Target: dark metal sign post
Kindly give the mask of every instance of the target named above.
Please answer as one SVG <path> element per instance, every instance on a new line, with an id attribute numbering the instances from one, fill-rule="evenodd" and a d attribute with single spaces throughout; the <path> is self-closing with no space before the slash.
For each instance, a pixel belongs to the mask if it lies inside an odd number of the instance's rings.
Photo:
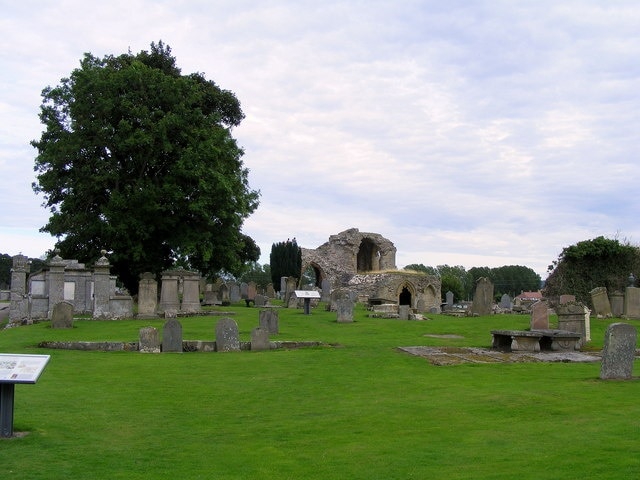
<path id="1" fill-rule="evenodd" d="M 50 356 L 46 355 L 6 354 L 0 354 L 0 438 L 9 438 L 13 436 L 13 422 L 15 387 L 16 384 L 35 384 L 49 360 Z"/>

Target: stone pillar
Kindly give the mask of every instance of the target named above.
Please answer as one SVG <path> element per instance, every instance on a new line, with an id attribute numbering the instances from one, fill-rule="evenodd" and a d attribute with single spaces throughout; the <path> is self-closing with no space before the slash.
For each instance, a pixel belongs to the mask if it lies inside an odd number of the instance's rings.
<path id="1" fill-rule="evenodd" d="M 56 250 L 56 254 L 49 263 L 48 301 L 48 313 L 47 317 L 51 320 L 53 313 L 53 308 L 58 303 L 64 301 L 64 277 L 65 263 Z"/>
<path id="2" fill-rule="evenodd" d="M 108 260 L 106 257 L 106 250 L 101 251 L 102 256 L 95 263 L 93 272 L 94 290 L 93 318 L 110 318 L 110 311 L 109 304 L 111 288 L 110 275 L 110 265 Z"/>
<path id="3" fill-rule="evenodd" d="M 29 266 L 27 257 L 20 254 L 13 257 L 13 266 L 11 270 L 11 291 L 10 298 L 9 323 L 21 323 L 27 320 L 29 315 L 28 308 L 28 301 L 26 284 L 26 280 Z"/>
<path id="4" fill-rule="evenodd" d="M 162 271 L 161 286 L 161 292 L 160 301 L 158 307 L 158 313 L 162 314 L 166 311 L 179 311 L 180 307 L 178 288 L 179 275 L 177 275 L 175 271 Z"/>
<path id="5" fill-rule="evenodd" d="M 138 295 L 138 309 L 137 318 L 153 318 L 157 316 L 157 283 L 154 275 L 150 272 L 144 272 L 140 277 Z"/>
<path id="6" fill-rule="evenodd" d="M 185 271 L 182 272 L 183 286 L 183 293 L 180 311 L 186 313 L 197 313 L 201 311 L 200 294 L 200 281 L 201 275 L 197 272 Z"/>

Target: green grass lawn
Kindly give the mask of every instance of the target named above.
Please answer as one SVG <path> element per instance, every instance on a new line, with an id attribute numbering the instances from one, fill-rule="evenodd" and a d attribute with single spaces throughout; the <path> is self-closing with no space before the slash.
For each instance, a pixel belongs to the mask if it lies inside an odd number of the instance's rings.
<path id="1" fill-rule="evenodd" d="M 530 317 L 514 315 L 462 318 L 434 315 L 428 321 L 412 322 L 389 319 L 370 319 L 360 307 L 352 324 L 336 324 L 335 314 L 318 309 L 305 316 L 301 310 L 280 309 L 280 333 L 273 340 L 317 340 L 338 346 L 259 352 L 159 354 L 87 352 L 37 349 L 36 344 L 45 340 L 137 341 L 139 328 L 150 325 L 162 329 L 163 320 L 101 321 L 81 320 L 71 330 L 52 330 L 47 322 L 0 331 L 0 352 L 51 354 L 51 360 L 37 384 L 16 386 L 14 430 L 29 435 L 0 441 L 1 478 L 14 479 L 287 479 L 611 479 L 634 478 L 640 470 L 640 381 L 599 381 L 599 364 L 562 363 L 430 365 L 427 360 L 396 351 L 397 346 L 437 345 L 489 347 L 492 329 L 527 329 Z M 213 340 L 216 317 L 181 318 L 185 340 Z M 249 340 L 251 330 L 258 324 L 258 309 L 239 306 L 228 307 L 239 325 L 241 340 Z M 601 348 L 606 326 L 614 320 L 592 320 L 592 349 Z M 462 339 L 433 338 L 426 334 L 456 334 Z"/>

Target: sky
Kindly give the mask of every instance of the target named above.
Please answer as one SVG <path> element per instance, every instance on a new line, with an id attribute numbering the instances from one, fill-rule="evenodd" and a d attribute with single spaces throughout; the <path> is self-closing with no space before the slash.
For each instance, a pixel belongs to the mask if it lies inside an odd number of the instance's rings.
<path id="1" fill-rule="evenodd" d="M 144 50 L 160 40 L 169 45 L 183 74 L 198 72 L 236 94 L 247 118 L 232 132 L 243 150 L 251 188 L 260 191 L 260 206 L 245 222 L 242 230 L 262 248 L 261 263 L 268 263 L 271 244 L 295 237 L 300 247 L 316 248 L 349 227 L 380 234 L 395 243 L 399 269 L 409 264 L 480 266 L 526 265 L 546 279 L 547 268 L 567 246 L 602 235 L 637 245 L 640 240 L 639 150 L 640 144 L 640 1 L 504 0 L 407 0 L 383 1 L 229 0 L 26 1 L 0 0 L 0 207 L 0 253 L 39 257 L 54 246 L 55 238 L 38 231 L 50 217 L 41 197 L 33 193 L 35 149 L 29 144 L 43 133 L 38 116 L 43 88 L 57 85 L 78 66 L 85 52 L 100 57 Z"/>

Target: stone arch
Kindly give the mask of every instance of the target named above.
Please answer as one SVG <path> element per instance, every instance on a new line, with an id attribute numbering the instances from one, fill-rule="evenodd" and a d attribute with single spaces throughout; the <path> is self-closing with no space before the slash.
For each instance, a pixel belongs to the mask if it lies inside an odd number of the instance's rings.
<path id="1" fill-rule="evenodd" d="M 416 295 L 415 288 L 411 284 L 407 282 L 403 282 L 398 288 L 396 296 L 398 300 L 398 305 L 408 305 L 411 307 L 413 307 Z"/>
<path id="2" fill-rule="evenodd" d="M 357 254 L 357 273 L 362 273 L 376 271 L 380 270 L 380 258 L 381 254 L 379 245 L 370 238 L 364 236 L 360 243 Z"/>
<path id="3" fill-rule="evenodd" d="M 315 261 L 310 261 L 303 265 L 302 271 L 303 275 L 307 270 L 312 269 L 315 276 L 314 286 L 320 288 L 322 287 L 322 281 L 326 278 L 326 274 L 323 270 Z"/>

